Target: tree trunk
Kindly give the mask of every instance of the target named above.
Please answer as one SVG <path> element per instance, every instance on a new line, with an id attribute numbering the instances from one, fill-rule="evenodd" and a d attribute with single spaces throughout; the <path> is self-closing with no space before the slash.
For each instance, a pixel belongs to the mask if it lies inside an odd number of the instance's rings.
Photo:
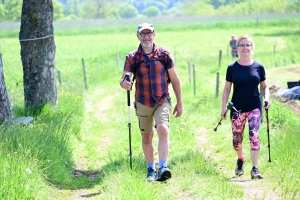
<path id="1" fill-rule="evenodd" d="M 53 7 L 52 0 L 23 0 L 20 32 L 19 36 L 21 47 L 21 58 L 23 66 L 23 73 L 25 104 L 25 108 L 34 110 L 42 108 L 46 104 L 57 105 L 57 96 L 55 74 L 55 53 L 56 47 L 54 42 L 53 27 Z"/>
<path id="2" fill-rule="evenodd" d="M 3 68 L 2 61 L 2 56 L 0 52 L 0 124 L 3 124 L 3 122 L 12 122 L 13 115 L 10 102 L 8 98 L 8 96 L 6 88 L 6 84 L 5 84 Z"/>

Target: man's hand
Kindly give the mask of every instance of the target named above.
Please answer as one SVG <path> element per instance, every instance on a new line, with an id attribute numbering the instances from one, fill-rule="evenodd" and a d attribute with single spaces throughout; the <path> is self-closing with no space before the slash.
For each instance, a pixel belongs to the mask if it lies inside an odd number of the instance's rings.
<path id="1" fill-rule="evenodd" d="M 128 74 L 126 73 L 124 77 L 120 80 L 120 83 L 121 87 L 127 90 L 131 90 L 133 82 L 132 81 L 130 78 L 130 74 Z"/>
<path id="2" fill-rule="evenodd" d="M 176 118 L 180 117 L 183 111 L 182 104 L 179 104 L 177 103 L 174 109 L 173 114 L 175 117 Z"/>

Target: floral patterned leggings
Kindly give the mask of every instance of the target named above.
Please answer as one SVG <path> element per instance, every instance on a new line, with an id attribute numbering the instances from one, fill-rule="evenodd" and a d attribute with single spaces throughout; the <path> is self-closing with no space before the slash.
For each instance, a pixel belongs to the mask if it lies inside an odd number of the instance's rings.
<path id="1" fill-rule="evenodd" d="M 257 108 L 249 112 L 242 113 L 234 112 L 232 114 L 231 122 L 233 137 L 233 148 L 237 151 L 242 149 L 242 145 L 246 120 L 248 117 L 249 133 L 250 149 L 253 150 L 260 150 L 259 132 L 259 128 L 261 123 L 261 114 L 260 109 Z"/>

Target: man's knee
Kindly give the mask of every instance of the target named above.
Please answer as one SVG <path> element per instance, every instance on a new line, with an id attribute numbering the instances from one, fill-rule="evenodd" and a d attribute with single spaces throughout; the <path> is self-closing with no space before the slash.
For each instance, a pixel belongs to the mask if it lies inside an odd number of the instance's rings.
<path id="1" fill-rule="evenodd" d="M 165 124 L 159 124 L 156 126 L 157 132 L 158 134 L 163 135 L 168 134 L 169 130 L 169 127 Z"/>
<path id="2" fill-rule="evenodd" d="M 152 142 L 153 136 L 153 132 L 149 133 L 143 133 L 142 136 L 142 143 L 145 144 L 151 144 Z"/>

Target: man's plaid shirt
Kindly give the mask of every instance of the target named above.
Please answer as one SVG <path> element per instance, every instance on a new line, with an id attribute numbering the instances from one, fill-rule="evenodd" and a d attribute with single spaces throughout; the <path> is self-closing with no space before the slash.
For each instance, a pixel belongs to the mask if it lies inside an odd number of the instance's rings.
<path id="1" fill-rule="evenodd" d="M 136 73 L 135 78 L 136 80 L 135 85 L 136 89 L 135 96 L 135 101 L 149 107 L 154 107 L 156 103 L 161 104 L 164 102 L 165 97 L 169 96 L 167 77 L 167 72 L 164 65 L 158 60 L 154 61 L 145 62 L 141 63 Z M 166 64 L 166 68 L 170 69 L 174 67 L 174 62 L 169 50 L 165 48 L 158 46 L 154 44 L 153 51 L 149 54 L 145 54 L 140 44 L 138 48 L 126 55 L 126 60 L 124 66 L 124 71 L 134 73 L 136 63 L 140 60 L 149 60 L 159 58 L 157 57 L 163 53 L 160 52 L 162 48 L 164 52 L 164 60 Z M 137 58 L 137 60 L 134 59 Z"/>

